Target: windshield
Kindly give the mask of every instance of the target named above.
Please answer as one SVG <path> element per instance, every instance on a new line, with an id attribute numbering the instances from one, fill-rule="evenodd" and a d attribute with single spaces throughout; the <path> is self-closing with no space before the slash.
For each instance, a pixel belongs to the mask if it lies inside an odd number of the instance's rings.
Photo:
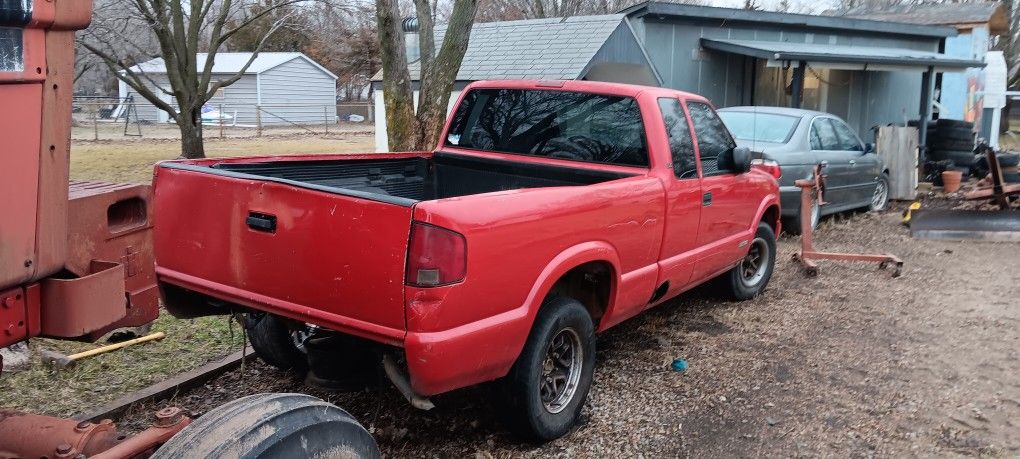
<path id="1" fill-rule="evenodd" d="M 477 89 L 469 92 L 455 111 L 445 143 L 448 146 L 516 154 L 601 163 L 645 167 L 649 164 L 645 144 L 644 131 L 637 102 L 633 98 L 566 91 L 510 89 Z"/>
<path id="2" fill-rule="evenodd" d="M 772 143 L 787 143 L 800 118 L 795 116 L 751 112 L 731 111 L 720 111 L 718 114 L 736 139 L 750 141 Z"/>

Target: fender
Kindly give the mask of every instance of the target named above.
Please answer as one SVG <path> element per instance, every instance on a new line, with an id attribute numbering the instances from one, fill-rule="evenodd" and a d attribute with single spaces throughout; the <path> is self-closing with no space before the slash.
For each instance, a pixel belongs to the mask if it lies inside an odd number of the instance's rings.
<path id="1" fill-rule="evenodd" d="M 778 194 L 773 192 L 771 192 L 764 196 L 757 210 L 755 219 L 752 221 L 749 230 L 753 236 L 758 224 L 764 217 L 764 215 L 768 208 L 774 205 L 781 213 L 781 207 Z M 772 222 L 774 226 L 777 238 L 781 230 L 780 216 L 781 214 L 777 211 L 777 217 L 775 222 Z"/>

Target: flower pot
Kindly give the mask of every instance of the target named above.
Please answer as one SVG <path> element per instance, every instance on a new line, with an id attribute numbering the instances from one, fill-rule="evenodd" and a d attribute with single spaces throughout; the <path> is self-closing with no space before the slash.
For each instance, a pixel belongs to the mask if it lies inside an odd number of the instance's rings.
<path id="1" fill-rule="evenodd" d="M 943 190 L 947 193 L 952 193 L 957 191 L 961 188 L 962 175 L 961 171 L 950 170 L 942 172 L 941 176 L 943 184 Z"/>

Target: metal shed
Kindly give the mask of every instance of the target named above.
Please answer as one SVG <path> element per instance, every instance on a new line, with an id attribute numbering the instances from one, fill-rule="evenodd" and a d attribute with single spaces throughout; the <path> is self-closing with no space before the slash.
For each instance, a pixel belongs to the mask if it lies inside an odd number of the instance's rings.
<path id="1" fill-rule="evenodd" d="M 207 103 L 206 108 L 212 110 L 222 110 L 229 118 L 228 123 L 244 126 L 255 126 L 260 122 L 264 125 L 319 124 L 336 122 L 336 76 L 302 53 L 287 53 L 267 52 L 258 54 L 239 80 L 221 90 Z M 170 86 L 163 60 L 158 58 L 131 67 L 133 71 L 144 73 L 150 87 L 166 101 L 173 103 L 173 97 L 157 88 L 169 91 Z M 122 100 L 130 97 L 137 111 L 138 119 L 154 122 L 167 122 L 170 116 L 146 101 L 124 83 L 120 81 L 119 89 Z M 251 57 L 251 53 L 217 53 L 212 71 L 214 81 L 217 77 L 228 78 L 241 70 Z M 207 56 L 204 52 L 198 56 L 198 66 L 203 67 Z"/>

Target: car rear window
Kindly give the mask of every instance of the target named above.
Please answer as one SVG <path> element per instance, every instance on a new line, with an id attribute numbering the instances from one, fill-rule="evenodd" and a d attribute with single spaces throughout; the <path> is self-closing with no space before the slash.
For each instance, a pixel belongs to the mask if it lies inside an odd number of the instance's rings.
<path id="1" fill-rule="evenodd" d="M 720 111 L 719 115 L 727 127 L 736 139 L 750 141 L 773 143 L 787 143 L 800 118 L 793 116 L 763 113 L 732 111 Z"/>
<path id="2" fill-rule="evenodd" d="M 506 153 L 610 164 L 646 167 L 649 163 L 640 111 L 634 98 L 565 91 L 510 89 L 479 89 L 470 91 L 455 111 L 445 143 L 448 146 Z"/>

